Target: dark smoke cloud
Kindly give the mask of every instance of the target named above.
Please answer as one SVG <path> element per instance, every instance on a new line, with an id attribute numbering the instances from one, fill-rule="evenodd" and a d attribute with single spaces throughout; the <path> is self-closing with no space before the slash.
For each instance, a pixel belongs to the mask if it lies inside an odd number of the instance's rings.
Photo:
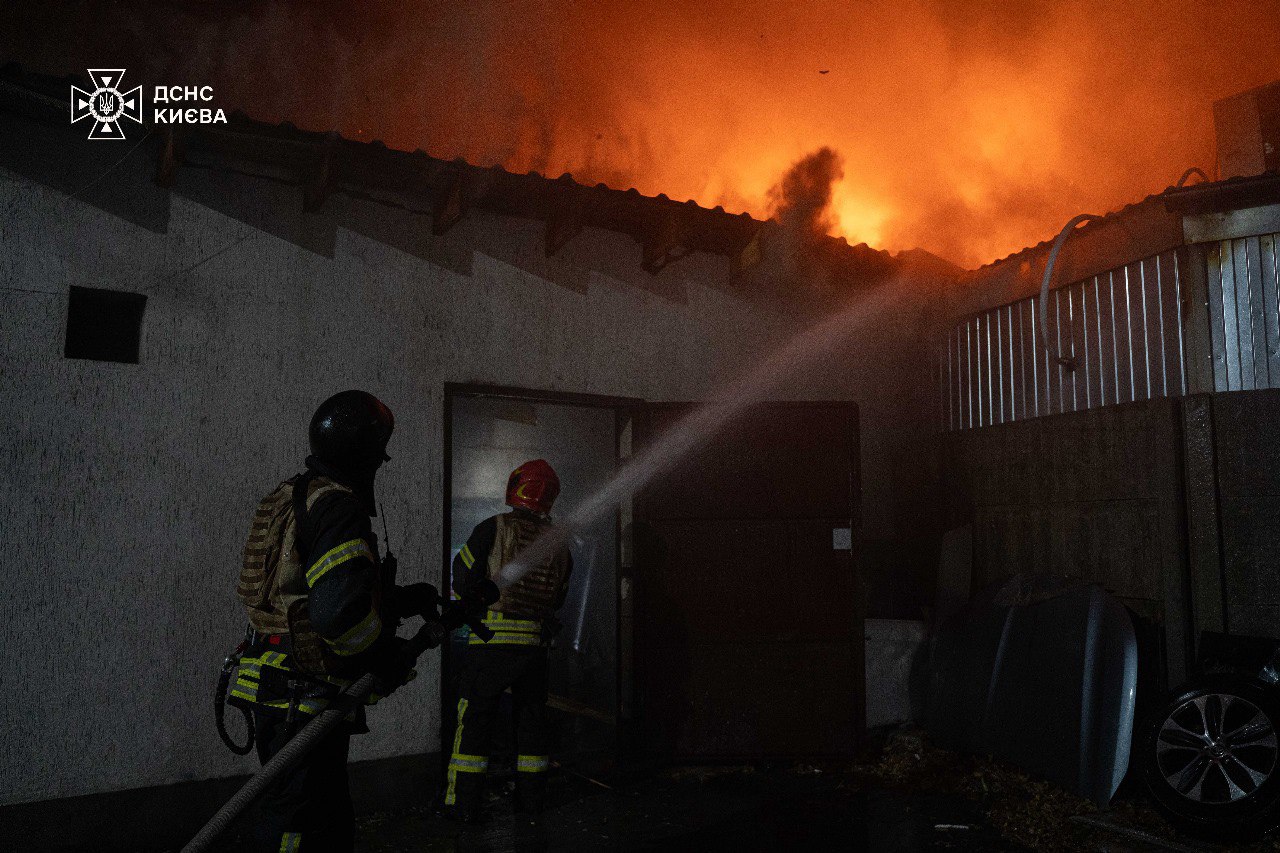
<path id="1" fill-rule="evenodd" d="M 826 235 L 834 225 L 831 208 L 834 186 L 844 175 L 842 158 L 829 147 L 823 147 L 797 161 L 785 174 L 780 182 L 769 190 L 768 194 L 772 216 L 785 229 L 799 236 L 813 237 Z"/>
<path id="2" fill-rule="evenodd" d="M 830 147 L 822 147 L 796 161 L 768 192 L 769 213 L 779 227 L 769 231 L 768 251 L 775 264 L 770 270 L 761 274 L 772 278 L 767 282 L 772 287 L 788 290 L 802 289 L 820 297 L 829 297 L 852 283 L 845 281 L 832 263 L 833 241 L 828 235 L 833 225 L 832 206 L 834 188 L 844 175 L 842 157 Z"/>

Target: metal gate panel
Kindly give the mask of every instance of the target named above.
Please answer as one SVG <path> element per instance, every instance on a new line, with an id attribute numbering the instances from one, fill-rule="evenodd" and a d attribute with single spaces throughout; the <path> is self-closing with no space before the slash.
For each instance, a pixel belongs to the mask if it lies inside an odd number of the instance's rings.
<path id="1" fill-rule="evenodd" d="M 1050 291 L 1047 309 L 1047 329 L 1038 325 L 1039 297 L 1031 297 L 981 312 L 958 323 L 948 333 L 938 352 L 943 427 L 948 430 L 968 429 L 1140 400 L 1186 394 L 1182 322 L 1182 285 L 1175 251 L 1169 251 Z M 1258 275 L 1276 291 L 1275 240 L 1267 242 L 1269 266 Z M 1042 338 L 1046 333 L 1052 348 L 1075 361 L 1074 371 L 1055 366 Z"/>
<path id="2" fill-rule="evenodd" d="M 1280 297 L 1277 293 L 1279 235 L 1275 233 L 1221 241 L 1207 251 L 1209 326 L 1212 350 L 1215 391 L 1253 390 L 1280 387 Z"/>
<path id="3" fill-rule="evenodd" d="M 1269 387 L 1280 387 L 1280 235 L 1263 235 L 1259 240 L 1259 273 L 1264 309 L 1263 318 L 1266 340 Z"/>
<path id="4" fill-rule="evenodd" d="M 1114 370 L 1116 378 L 1117 402 L 1121 403 L 1133 401 L 1132 336 L 1129 287 L 1126 267 L 1110 272 L 1113 331 L 1115 337 Z"/>

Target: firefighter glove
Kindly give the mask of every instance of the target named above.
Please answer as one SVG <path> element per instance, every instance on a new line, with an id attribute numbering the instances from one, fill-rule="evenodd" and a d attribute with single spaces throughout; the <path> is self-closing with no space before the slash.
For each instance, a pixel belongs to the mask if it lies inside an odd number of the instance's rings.
<path id="1" fill-rule="evenodd" d="M 374 692 L 382 696 L 388 696 L 400 687 L 412 680 L 417 674 L 413 666 L 414 660 L 406 648 L 408 640 L 395 636 L 387 645 L 371 670 L 375 676 Z"/>
<path id="2" fill-rule="evenodd" d="M 436 619 L 439 615 L 438 610 L 439 595 L 437 589 L 429 583 L 421 582 L 397 587 L 395 591 L 395 604 L 398 617 L 403 619 L 415 616 L 420 616 L 426 620 Z"/>
<path id="3" fill-rule="evenodd" d="M 483 578 L 478 580 L 469 586 L 463 598 L 469 608 L 474 608 L 482 611 L 499 600 L 501 592 L 491 579 Z"/>

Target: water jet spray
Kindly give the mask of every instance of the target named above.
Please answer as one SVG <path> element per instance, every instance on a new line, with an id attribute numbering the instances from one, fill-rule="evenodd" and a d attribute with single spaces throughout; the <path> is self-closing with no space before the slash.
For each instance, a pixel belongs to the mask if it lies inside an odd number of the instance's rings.
<path id="1" fill-rule="evenodd" d="M 537 539 L 517 558 L 503 566 L 494 580 L 499 588 L 506 588 L 520 580 L 528 571 L 565 547 L 573 534 L 598 520 L 627 495 L 635 493 L 657 477 L 668 471 L 697 447 L 712 438 L 734 418 L 755 403 L 763 402 L 770 393 L 801 369 L 832 350 L 859 328 L 860 323 L 886 308 L 897 281 L 884 282 L 867 296 L 860 296 L 830 317 L 806 329 L 705 402 L 697 406 L 615 474 L 611 480 L 576 506 L 564 519 Z"/>

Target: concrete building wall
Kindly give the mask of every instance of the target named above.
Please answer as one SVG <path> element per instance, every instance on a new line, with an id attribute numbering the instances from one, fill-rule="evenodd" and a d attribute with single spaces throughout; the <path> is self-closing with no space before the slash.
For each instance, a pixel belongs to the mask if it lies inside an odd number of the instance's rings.
<path id="1" fill-rule="evenodd" d="M 0 398 L 7 416 L 0 428 L 0 517 L 8 585 L 0 628 L 5 653 L 0 672 L 0 803 L 17 803 L 249 772 L 256 762 L 227 753 L 213 730 L 210 705 L 218 666 L 244 628 L 233 590 L 243 539 L 256 500 L 302 465 L 306 421 L 317 403 L 336 390 L 357 386 L 375 392 L 395 410 L 398 426 L 379 487 L 404 582 L 439 579 L 441 547 L 441 405 L 444 382 L 475 382 L 663 400 L 699 400 L 809 321 L 793 304 L 735 293 L 726 258 L 694 254 L 653 277 L 639 270 L 639 247 L 630 237 L 588 229 L 550 260 L 543 255 L 543 224 L 474 212 L 443 237 L 432 238 L 423 216 L 366 201 L 334 196 L 317 217 L 302 215 L 299 190 L 248 177 L 185 170 L 163 200 L 146 180 L 148 166 L 125 163 L 89 194 L 111 184 L 116 201 L 91 204 L 15 172 L 0 170 Z M 776 396 L 793 399 L 855 399 L 863 406 L 865 537 L 898 535 L 904 467 L 919 468 L 905 442 L 919 434 L 901 420 L 936 397 L 925 358 L 907 360 L 927 381 L 888 383 L 883 372 L 899 364 L 910 323 L 893 330 L 881 322 Z M 139 365 L 63 358 L 68 291 L 72 285 L 146 293 Z M 434 751 L 439 741 L 438 656 L 420 661 L 421 677 L 371 713 L 373 734 L 356 739 L 355 760 Z M 146 216 L 125 214 L 134 192 L 145 202 Z"/>

